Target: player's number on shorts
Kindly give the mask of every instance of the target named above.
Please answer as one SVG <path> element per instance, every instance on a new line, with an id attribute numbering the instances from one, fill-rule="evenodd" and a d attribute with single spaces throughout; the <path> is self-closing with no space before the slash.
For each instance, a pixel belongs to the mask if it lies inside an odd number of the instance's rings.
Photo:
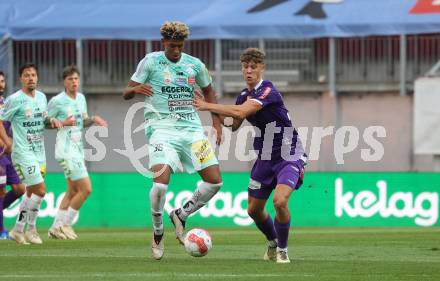
<path id="1" fill-rule="evenodd" d="M 36 170 L 36 167 L 34 166 L 30 166 L 28 167 L 27 168 L 28 174 L 34 174 Z"/>

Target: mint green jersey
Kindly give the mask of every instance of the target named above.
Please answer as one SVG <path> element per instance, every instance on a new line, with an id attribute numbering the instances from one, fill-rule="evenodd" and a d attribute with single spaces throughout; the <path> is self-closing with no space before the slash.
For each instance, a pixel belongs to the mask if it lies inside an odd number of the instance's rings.
<path id="1" fill-rule="evenodd" d="M 142 84 L 147 83 L 152 86 L 154 93 L 153 97 L 146 97 L 144 117 L 146 122 L 146 133 L 149 134 L 149 129 L 166 128 L 179 129 L 183 127 L 187 129 L 193 128 L 199 130 L 201 127 L 201 122 L 198 114 L 193 106 L 194 91 L 196 84 L 201 88 L 205 88 L 211 84 L 211 78 L 204 64 L 198 59 L 182 52 L 180 60 L 176 63 L 171 61 L 166 58 L 165 53 L 162 51 L 147 54 L 139 63 L 136 72 L 132 75 L 131 80 Z"/>
<path id="2" fill-rule="evenodd" d="M 75 124 L 72 126 L 66 126 L 58 130 L 57 135 L 55 149 L 55 158 L 57 159 L 84 158 L 82 136 L 84 125 L 83 120 L 88 117 L 86 100 L 83 94 L 77 93 L 75 100 L 69 96 L 63 91 L 50 100 L 48 106 L 48 116 L 63 121 L 67 119 L 68 117 L 73 116 L 75 120 Z"/>
<path id="3" fill-rule="evenodd" d="M 0 120 L 12 122 L 11 123 L 13 134 L 12 159 L 19 162 L 23 160 L 35 160 L 41 163 L 45 163 L 46 159 L 45 155 L 44 138 L 45 119 L 47 114 L 47 100 L 45 94 L 39 91 L 35 91 L 35 96 L 31 97 L 19 90 L 7 98 L 4 106 L 0 114 Z"/>

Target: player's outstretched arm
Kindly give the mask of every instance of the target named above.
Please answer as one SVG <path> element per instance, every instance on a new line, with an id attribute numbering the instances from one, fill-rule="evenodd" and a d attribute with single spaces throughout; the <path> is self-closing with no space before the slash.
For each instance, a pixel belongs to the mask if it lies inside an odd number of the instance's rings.
<path id="1" fill-rule="evenodd" d="M 208 111 L 222 115 L 232 117 L 236 119 L 242 120 L 249 116 L 254 114 L 263 107 L 262 105 L 256 102 L 249 100 L 244 103 L 240 105 L 231 105 L 215 104 L 205 101 L 199 97 L 196 97 L 194 101 L 194 105 L 198 110 L 203 111 Z"/>
<path id="2" fill-rule="evenodd" d="M 107 121 L 99 116 L 98 115 L 94 115 L 94 116 L 86 118 L 83 121 L 84 127 L 89 127 L 94 124 L 95 124 L 98 126 L 104 127 L 108 127 Z"/>
<path id="3" fill-rule="evenodd" d="M 153 92 L 152 87 L 148 84 L 143 84 L 130 80 L 125 88 L 123 92 L 123 98 L 126 100 L 132 99 L 135 95 L 136 94 L 138 94 L 146 96 L 153 96 Z"/>

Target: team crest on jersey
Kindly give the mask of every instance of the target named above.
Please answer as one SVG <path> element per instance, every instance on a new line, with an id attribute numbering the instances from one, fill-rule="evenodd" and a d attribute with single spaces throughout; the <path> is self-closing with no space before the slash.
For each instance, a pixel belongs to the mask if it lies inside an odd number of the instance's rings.
<path id="1" fill-rule="evenodd" d="M 32 117 L 32 109 L 30 107 L 26 107 L 24 111 L 25 111 L 25 115 L 27 119 L 28 117 L 28 119 Z"/>
<path id="2" fill-rule="evenodd" d="M 178 86 L 182 86 L 186 85 L 187 79 L 182 77 L 176 77 L 175 80 L 175 84 L 180 85 Z"/>
<path id="3" fill-rule="evenodd" d="M 190 85 L 194 85 L 195 83 L 195 77 L 191 76 L 192 77 L 188 77 L 188 84 Z"/>
<path id="4" fill-rule="evenodd" d="M 173 83 L 172 82 L 172 80 L 171 73 L 167 72 L 164 72 L 163 75 L 164 79 L 164 83 L 169 84 Z"/>

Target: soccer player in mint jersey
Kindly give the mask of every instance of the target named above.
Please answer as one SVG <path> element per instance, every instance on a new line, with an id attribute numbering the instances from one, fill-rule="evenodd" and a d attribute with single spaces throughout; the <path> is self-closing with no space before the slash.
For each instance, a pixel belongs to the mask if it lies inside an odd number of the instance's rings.
<path id="1" fill-rule="evenodd" d="M 101 126 L 107 127 L 107 121 L 96 115 L 89 117 L 87 110 L 86 98 L 83 94 L 78 92 L 80 81 L 80 72 L 76 66 L 71 65 L 64 68 L 63 73 L 64 88 L 65 90 L 51 99 L 48 105 L 48 116 L 59 120 L 63 122 L 63 128 L 57 131 L 57 135 L 55 149 L 55 157 L 63 169 L 67 183 L 67 190 L 64 197 L 61 202 L 60 206 L 52 226 L 48 232 L 48 237 L 56 239 L 76 239 L 77 235 L 72 227 L 73 222 L 79 210 L 91 192 L 91 182 L 85 165 L 82 136 L 83 129 L 94 124 Z"/>
<path id="2" fill-rule="evenodd" d="M 248 48 L 240 56 L 242 68 L 242 73 L 247 86 L 238 97 L 235 105 L 228 105 L 212 104 L 197 96 L 194 105 L 199 110 L 205 110 L 229 117 L 233 117 L 232 130 L 237 130 L 245 119 L 261 131 L 261 136 L 254 139 L 254 148 L 258 153 L 258 157 L 251 171 L 251 177 L 248 189 L 248 213 L 252 218 L 261 232 L 265 235 L 268 241 L 268 247 L 263 258 L 267 260 L 275 260 L 279 263 L 290 263 L 287 251 L 287 246 L 290 223 L 290 213 L 288 207 L 288 201 L 292 192 L 301 186 L 304 173 L 304 168 L 307 158 L 297 132 L 292 123 L 288 111 L 285 106 L 281 95 L 271 82 L 262 78 L 265 67 L 264 60 L 264 53 L 257 48 Z M 273 202 L 276 212 L 274 222 L 265 209 L 265 203 L 274 189 Z"/>
<path id="3" fill-rule="evenodd" d="M 198 59 L 182 52 L 184 42 L 189 34 L 189 29 L 184 23 L 176 22 L 165 22 L 160 29 L 164 51 L 149 53 L 140 62 L 123 93 L 124 99 L 130 99 L 137 95 L 145 96 L 145 132 L 149 142 L 149 167 L 153 174 L 153 184 L 149 193 L 153 223 L 152 256 L 156 259 L 161 259 L 164 253 L 163 238 L 163 212 L 165 201 L 165 195 L 171 174 L 183 168 L 189 173 L 197 171 L 202 179 L 198 184 L 193 196 L 181 207 L 171 212 L 170 217 L 175 227 L 177 240 L 183 244 L 185 233 L 185 223 L 189 215 L 201 208 L 216 194 L 222 185 L 218 162 L 215 156 L 214 151 L 204 133 L 198 114 L 192 105 L 196 84 L 200 87 L 206 99 L 211 102 L 216 103 L 215 93 L 211 85 L 211 78 L 204 64 Z M 213 126 L 217 134 L 217 145 L 221 141 L 221 129 L 219 116 L 212 114 Z"/>
<path id="4" fill-rule="evenodd" d="M 31 243 L 34 244 L 42 244 L 42 241 L 36 229 L 36 223 L 41 202 L 46 192 L 46 188 L 43 177 L 46 170 L 46 162 L 43 133 L 45 127 L 52 128 L 62 128 L 61 122 L 55 119 L 47 117 L 47 102 L 45 94 L 37 90 L 38 75 L 36 65 L 28 63 L 19 68 L 19 75 L 22 86 L 22 88 L 7 98 L 0 115 L 0 137 L 6 145 L 8 151 L 12 151 L 12 162 L 23 184 L 26 184 L 26 193 L 19 208 L 19 212 L 15 227 L 10 231 L 9 236 L 19 244 Z M 3 123 L 6 121 L 10 122 L 14 136 L 12 140 L 12 145 Z M 25 233 L 25 226 L 27 222 L 28 228 Z"/>
<path id="5" fill-rule="evenodd" d="M 0 160 L 0 240 L 5 240 L 9 239 L 8 231 L 4 229 L 3 210 L 7 208 L 17 199 L 23 195 L 25 188 L 15 170 L 12 164 L 12 160 L 9 154 L 4 153 L 4 149 L 1 149 Z M 4 73 L 0 70 L 0 110 L 2 110 L 4 105 L 5 100 L 3 96 L 6 86 L 5 77 Z M 5 129 L 9 137 L 12 138 L 12 134 L 9 122 L 4 122 Z M 10 185 L 11 189 L 9 192 L 6 192 L 6 185 Z"/>

